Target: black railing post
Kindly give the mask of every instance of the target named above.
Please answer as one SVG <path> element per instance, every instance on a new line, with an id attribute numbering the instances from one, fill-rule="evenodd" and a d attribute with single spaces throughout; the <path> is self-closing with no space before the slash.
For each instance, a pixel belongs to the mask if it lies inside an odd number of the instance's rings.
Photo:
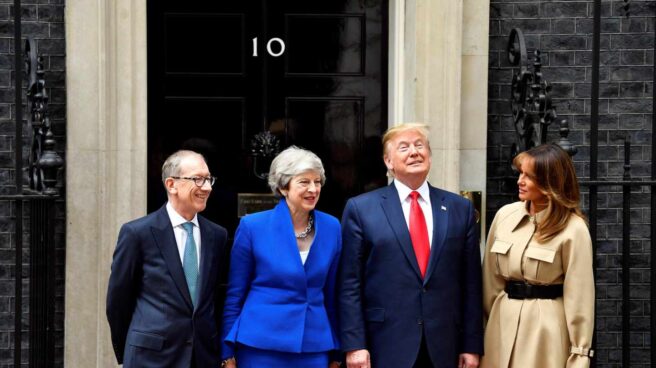
<path id="1" fill-rule="evenodd" d="M 54 274 L 55 260 L 54 239 L 54 199 L 50 198 L 30 199 L 30 230 L 31 235 L 30 242 L 31 257 L 30 268 L 30 297 L 29 364 L 30 368 L 45 368 L 54 366 L 54 291 L 55 285 Z"/>
<path id="2" fill-rule="evenodd" d="M 650 307 L 650 338 L 651 344 L 650 348 L 651 356 L 651 366 L 656 365 L 656 346 L 654 342 L 656 327 L 656 239 L 656 197 L 655 192 L 656 188 L 655 184 L 650 186 L 651 204 L 651 220 L 650 224 L 651 230 L 651 241 L 650 253 L 651 257 L 650 270 L 651 277 Z M 651 169 L 651 180 L 656 181 L 656 152 L 654 149 L 653 141 L 656 130 L 656 94 L 652 89 L 652 130 Z M 656 83 L 656 62 L 653 68 L 653 83 Z M 654 60 L 656 60 L 656 37 L 655 37 L 654 52 Z M 655 36 L 656 36 L 656 17 L 653 18 L 654 24 Z"/>
<path id="3" fill-rule="evenodd" d="M 18 196 L 22 194 L 22 181 L 23 177 L 22 162 L 22 119 L 23 115 L 22 110 L 22 67 L 23 59 L 21 55 L 22 46 L 21 21 L 21 0 L 14 0 L 14 28 L 15 88 L 15 184 L 16 187 L 15 192 Z M 14 368 L 20 368 L 22 357 L 21 353 L 22 345 L 22 277 L 23 272 L 22 261 L 22 239 L 23 225 L 22 227 L 23 207 L 23 201 L 18 199 L 15 202 L 15 284 L 14 317 Z"/>
<path id="4" fill-rule="evenodd" d="M 593 9 L 593 30 L 592 63 L 591 100 L 590 129 L 590 168 L 589 181 L 595 181 L 598 179 L 597 169 L 598 161 L 598 132 L 599 110 L 599 72 L 600 62 L 601 0 L 594 0 Z M 598 194 L 596 185 L 590 185 L 589 190 L 589 227 L 593 248 L 593 270 L 596 278 L 597 262 L 597 196 Z M 595 328 L 593 335 L 592 348 L 596 350 L 597 333 Z M 591 363 L 593 368 L 596 367 L 596 360 L 592 359 Z M 595 317 L 597 314 L 597 306 L 595 301 Z"/>
<path id="5" fill-rule="evenodd" d="M 625 158 L 623 180 L 626 182 L 622 185 L 623 197 L 623 207 L 622 212 L 623 216 L 622 255 L 622 367 L 629 367 L 630 361 L 630 311 L 631 307 L 630 302 L 630 255 L 631 251 L 630 242 L 630 222 L 631 178 L 630 149 L 631 145 L 628 136 L 624 141 Z"/>

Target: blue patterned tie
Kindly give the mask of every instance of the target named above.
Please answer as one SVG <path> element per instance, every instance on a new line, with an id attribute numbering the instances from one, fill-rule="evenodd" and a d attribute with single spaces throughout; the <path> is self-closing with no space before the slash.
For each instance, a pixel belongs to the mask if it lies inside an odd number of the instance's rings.
<path id="1" fill-rule="evenodd" d="M 197 295 L 196 288 L 197 290 L 198 268 L 197 253 L 195 241 L 193 235 L 193 223 L 190 222 L 182 223 L 182 227 L 186 230 L 187 234 L 183 259 L 183 269 L 188 287 L 194 307 L 196 306 L 197 300 Z"/>

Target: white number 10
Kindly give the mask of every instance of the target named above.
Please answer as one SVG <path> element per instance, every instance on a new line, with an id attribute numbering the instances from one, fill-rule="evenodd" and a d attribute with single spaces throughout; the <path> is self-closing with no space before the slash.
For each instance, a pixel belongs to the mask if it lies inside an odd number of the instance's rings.
<path id="1" fill-rule="evenodd" d="M 279 57 L 284 53 L 285 49 L 285 44 L 283 40 L 279 38 L 272 38 L 267 42 L 267 46 L 266 46 L 268 54 L 274 57 Z M 258 42 L 257 37 L 252 39 L 253 46 L 253 50 L 252 57 L 258 57 Z M 277 53 L 272 51 L 272 45 L 275 41 L 278 44 L 280 49 Z"/>

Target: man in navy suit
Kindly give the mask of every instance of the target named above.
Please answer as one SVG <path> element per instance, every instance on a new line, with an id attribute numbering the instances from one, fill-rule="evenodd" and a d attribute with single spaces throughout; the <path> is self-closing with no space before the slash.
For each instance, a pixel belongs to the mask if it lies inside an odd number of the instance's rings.
<path id="1" fill-rule="evenodd" d="M 202 156 L 192 151 L 178 151 L 167 159 L 162 168 L 162 177 L 168 196 L 168 203 L 153 213 L 122 225 L 114 255 L 108 289 L 106 311 L 117 361 L 126 368 L 197 367 L 219 367 L 220 341 L 218 323 L 220 316 L 217 287 L 223 266 L 227 234 L 225 229 L 198 215 L 204 209 L 214 181 Z"/>
<path id="2" fill-rule="evenodd" d="M 339 300 L 341 348 L 346 353 L 347 368 L 429 368 L 476 368 L 483 350 L 481 295 L 481 269 L 478 231 L 472 202 L 456 195 L 431 186 L 426 182 L 432 160 L 427 127 L 422 124 L 407 123 L 389 129 L 383 137 L 384 161 L 394 181 L 389 186 L 349 199 L 342 218 L 343 246 L 339 276 Z"/>

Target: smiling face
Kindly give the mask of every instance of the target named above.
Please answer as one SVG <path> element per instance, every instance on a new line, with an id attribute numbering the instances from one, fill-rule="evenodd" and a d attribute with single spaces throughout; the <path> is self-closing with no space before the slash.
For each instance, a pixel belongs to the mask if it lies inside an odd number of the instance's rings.
<path id="1" fill-rule="evenodd" d="M 547 202 L 547 197 L 539 188 L 534 169 L 533 159 L 526 157 L 517 165 L 519 175 L 517 183 L 519 190 L 518 195 L 520 200 L 525 201 L 531 201 L 531 203 L 540 206 Z"/>
<path id="2" fill-rule="evenodd" d="M 206 206 L 207 200 L 212 190 L 210 183 L 206 180 L 202 187 L 198 187 L 193 180 L 181 179 L 175 179 L 168 177 L 165 182 L 167 189 L 170 202 L 176 212 L 189 221 L 199 212 L 203 211 Z M 210 177 L 209 169 L 201 155 L 192 154 L 184 157 L 181 161 L 179 167 L 179 174 L 176 176 L 189 178 L 198 177 Z"/>
<path id="3" fill-rule="evenodd" d="M 431 152 L 426 137 L 416 129 L 399 132 L 386 143 L 384 159 L 386 165 L 389 171 L 394 175 L 395 179 L 401 182 L 412 189 L 416 189 L 425 181 L 430 169 L 431 163 Z"/>
<path id="4" fill-rule="evenodd" d="M 289 182 L 286 189 L 281 190 L 289 208 L 292 213 L 297 213 L 299 212 L 308 213 L 314 209 L 319 199 L 322 185 L 322 182 L 320 173 L 314 170 L 305 172 L 293 177 Z"/>

